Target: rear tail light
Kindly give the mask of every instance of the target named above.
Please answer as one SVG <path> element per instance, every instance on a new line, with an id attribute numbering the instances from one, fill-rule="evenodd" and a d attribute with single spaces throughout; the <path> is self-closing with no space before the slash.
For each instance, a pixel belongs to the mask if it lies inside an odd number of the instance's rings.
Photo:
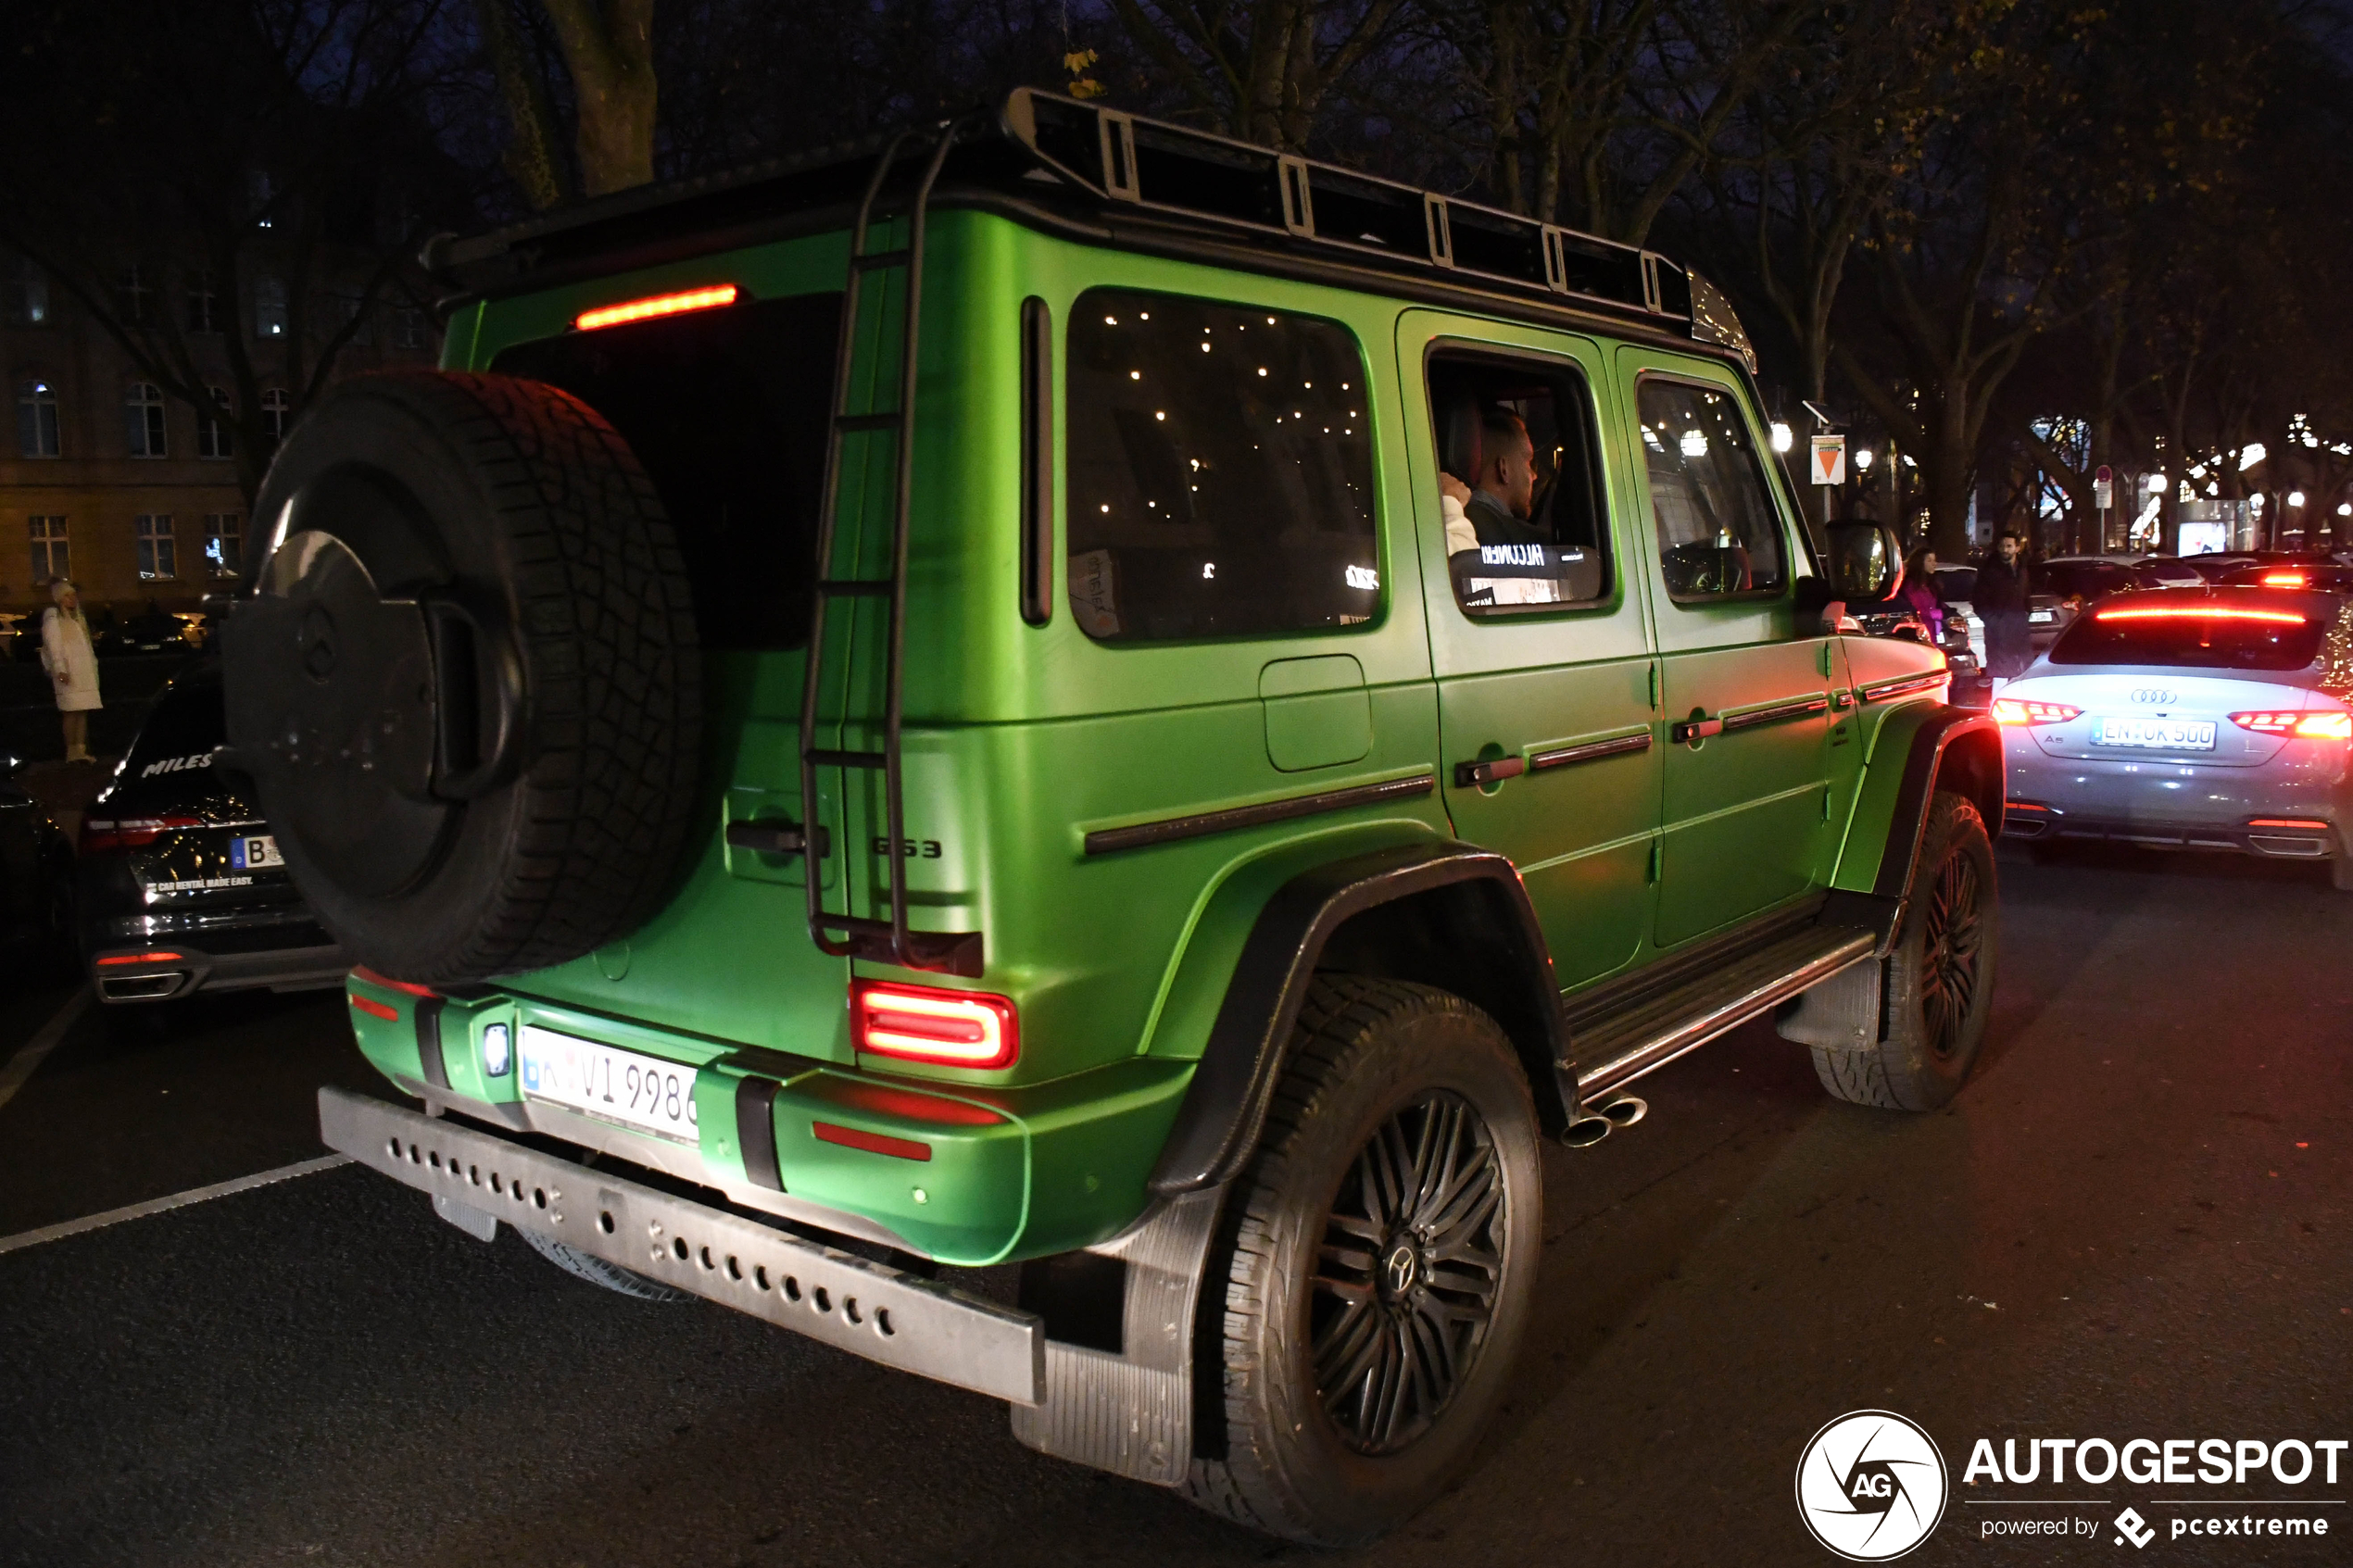
<path id="1" fill-rule="evenodd" d="M 182 962 L 182 956 L 176 951 L 157 950 L 128 954 L 120 954 L 99 958 L 95 961 L 96 967 L 105 967 L 157 962 Z"/>
<path id="2" fill-rule="evenodd" d="M 2076 719 L 2083 711 L 2081 708 L 2066 704 L 2025 699 L 1997 698 L 1993 705 L 1994 714 L 1999 723 L 2014 725 L 2033 725 L 2066 722 Z"/>
<path id="3" fill-rule="evenodd" d="M 2286 625 L 2303 625 L 2309 618 L 2298 613 L 2206 604 L 2175 607 L 2105 608 L 2096 612 L 2095 619 L 2102 622 L 2123 621 L 2166 620 L 2201 620 L 2241 621 Z"/>
<path id="4" fill-rule="evenodd" d="M 2230 714 L 2233 722 L 2252 732 L 2285 737 L 2330 739 L 2353 739 L 2353 712 L 2340 709 L 2332 711 L 2255 711 Z"/>
<path id="5" fill-rule="evenodd" d="M 850 1000 L 852 1041 L 859 1052 L 942 1065 L 983 1069 L 1000 1069 L 1011 1065 L 1018 1056 L 1017 1011 L 1010 999 L 998 996 L 861 980 L 853 984 Z"/>
<path id="6" fill-rule="evenodd" d="M 2327 821 L 2308 819 L 2254 819 L 2247 825 L 2252 829 L 2280 829 L 2324 832 L 2332 826 Z"/>
<path id="7" fill-rule="evenodd" d="M 2261 586 L 2302 589 L 2309 585 L 2310 579 L 2307 574 L 2296 571 L 2276 571 L 2264 574 L 2259 581 Z"/>
<path id="8" fill-rule="evenodd" d="M 736 284 L 725 283 L 657 295 L 591 309 L 577 316 L 574 325 L 578 331 L 591 331 L 655 318 L 726 307 L 735 303 L 739 294 Z"/>
<path id="9" fill-rule="evenodd" d="M 80 827 L 79 848 L 83 853 L 145 847 L 168 831 L 205 826 L 201 819 L 190 816 L 167 816 L 163 817 L 127 819 L 85 819 Z"/>

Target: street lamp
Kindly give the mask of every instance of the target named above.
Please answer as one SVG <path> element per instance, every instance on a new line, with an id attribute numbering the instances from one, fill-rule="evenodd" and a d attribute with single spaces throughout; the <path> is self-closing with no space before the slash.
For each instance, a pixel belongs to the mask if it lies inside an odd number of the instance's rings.
<path id="1" fill-rule="evenodd" d="M 1775 421 L 1770 425 L 1769 433 L 1771 448 L 1777 454 L 1787 454 L 1793 447 L 1793 433 L 1791 426 L 1786 422 Z"/>
<path id="2" fill-rule="evenodd" d="M 1868 471 L 1873 464 L 1874 455 L 1870 449 L 1863 448 L 1856 451 L 1855 460 L 1857 470 Z"/>
<path id="3" fill-rule="evenodd" d="M 2307 498 L 2304 492 L 2300 490 L 2292 490 L 2285 498 L 2285 503 L 2289 508 L 2301 508 L 2306 505 Z"/>

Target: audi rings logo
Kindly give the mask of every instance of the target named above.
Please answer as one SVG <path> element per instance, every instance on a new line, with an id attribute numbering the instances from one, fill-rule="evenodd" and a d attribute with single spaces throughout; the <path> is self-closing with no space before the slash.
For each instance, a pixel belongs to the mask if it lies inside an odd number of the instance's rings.
<path id="1" fill-rule="evenodd" d="M 1882 1562 L 1906 1554 L 1932 1533 L 1947 1504 L 1949 1479 L 1941 1453 L 1926 1432 L 1906 1418 L 1886 1411 L 1864 1410 L 1836 1418 L 1815 1434 L 1804 1449 L 1797 1468 L 1795 1491 L 1801 1517 L 1817 1540 L 1834 1554 L 1854 1562 Z"/>
<path id="2" fill-rule="evenodd" d="M 2180 702 L 2178 691 L 2161 688 L 2136 688 L 2131 692 L 2131 700 L 2136 704 L 2171 705 Z"/>

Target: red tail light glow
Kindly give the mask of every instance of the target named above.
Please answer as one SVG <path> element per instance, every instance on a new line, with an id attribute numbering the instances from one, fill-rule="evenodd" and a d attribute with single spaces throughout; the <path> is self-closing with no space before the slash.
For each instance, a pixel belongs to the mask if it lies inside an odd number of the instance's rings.
<path id="1" fill-rule="evenodd" d="M 370 984 L 389 989 L 421 997 L 434 997 L 438 994 L 428 986 L 392 979 L 364 966 L 359 966 L 351 971 L 354 976 Z"/>
<path id="2" fill-rule="evenodd" d="M 2260 586 L 2301 589 L 2309 586 L 2310 580 L 2308 574 L 2296 571 L 2276 571 L 2267 573 L 2260 578 Z"/>
<path id="3" fill-rule="evenodd" d="M 182 962 L 182 956 L 175 951 L 158 950 L 130 954 L 120 954 L 99 958 L 94 961 L 97 967 L 114 966 L 155 962 Z"/>
<path id="4" fill-rule="evenodd" d="M 856 1048 L 863 1053 L 942 1065 L 999 1070 L 1011 1065 L 1018 1057 L 1018 1022 L 1014 1005 L 1004 997 L 862 980 L 853 984 L 850 998 L 852 1039 Z"/>
<path id="5" fill-rule="evenodd" d="M 174 830 L 205 826 L 201 819 L 189 816 L 169 816 L 165 817 L 113 820 L 85 819 L 81 827 L 78 848 L 84 853 L 146 847 L 164 833 Z"/>
<path id="6" fill-rule="evenodd" d="M 2201 604 L 2196 606 L 2101 608 L 2095 617 L 2101 622 L 2126 621 L 2160 620 L 2208 620 L 2244 621 L 2292 625 L 2303 625 L 2308 618 L 2298 613 L 2219 605 Z"/>
<path id="7" fill-rule="evenodd" d="M 581 331 L 591 331 L 654 318 L 725 307 L 736 302 L 740 292 L 736 284 L 726 283 L 662 295 L 591 309 L 575 318 L 574 327 Z"/>
<path id="8" fill-rule="evenodd" d="M 367 997 L 352 994 L 348 997 L 351 1008 L 385 1021 L 397 1021 L 399 1014 L 396 1008 Z"/>
<path id="9" fill-rule="evenodd" d="M 1993 704 L 1994 714 L 1999 723 L 2012 725 L 2034 725 L 2070 721 L 2080 716 L 2082 711 L 2081 708 L 2066 704 L 2022 699 L 1998 698 Z"/>
<path id="10" fill-rule="evenodd" d="M 2353 712 L 2340 709 L 2318 711 L 2256 711 L 2231 714 L 2231 721 L 2241 727 L 2258 733 L 2285 737 L 2329 739 L 2353 739 Z"/>
<path id="11" fill-rule="evenodd" d="M 2331 825 L 2327 821 L 2302 819 L 2257 819 L 2249 822 L 2248 826 L 2254 829 L 2290 829 L 2310 831 L 2326 831 Z"/>

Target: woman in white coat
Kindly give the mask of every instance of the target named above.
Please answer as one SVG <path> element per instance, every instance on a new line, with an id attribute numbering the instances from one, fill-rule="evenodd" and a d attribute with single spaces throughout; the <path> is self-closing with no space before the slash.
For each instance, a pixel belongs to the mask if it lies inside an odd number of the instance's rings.
<path id="1" fill-rule="evenodd" d="M 43 663 L 52 680 L 56 702 L 62 715 L 67 761 L 90 761 L 87 741 L 87 713 L 101 707 L 97 666 L 88 628 L 73 583 L 60 577 L 50 585 L 55 607 L 44 612 L 43 626 Z"/>

